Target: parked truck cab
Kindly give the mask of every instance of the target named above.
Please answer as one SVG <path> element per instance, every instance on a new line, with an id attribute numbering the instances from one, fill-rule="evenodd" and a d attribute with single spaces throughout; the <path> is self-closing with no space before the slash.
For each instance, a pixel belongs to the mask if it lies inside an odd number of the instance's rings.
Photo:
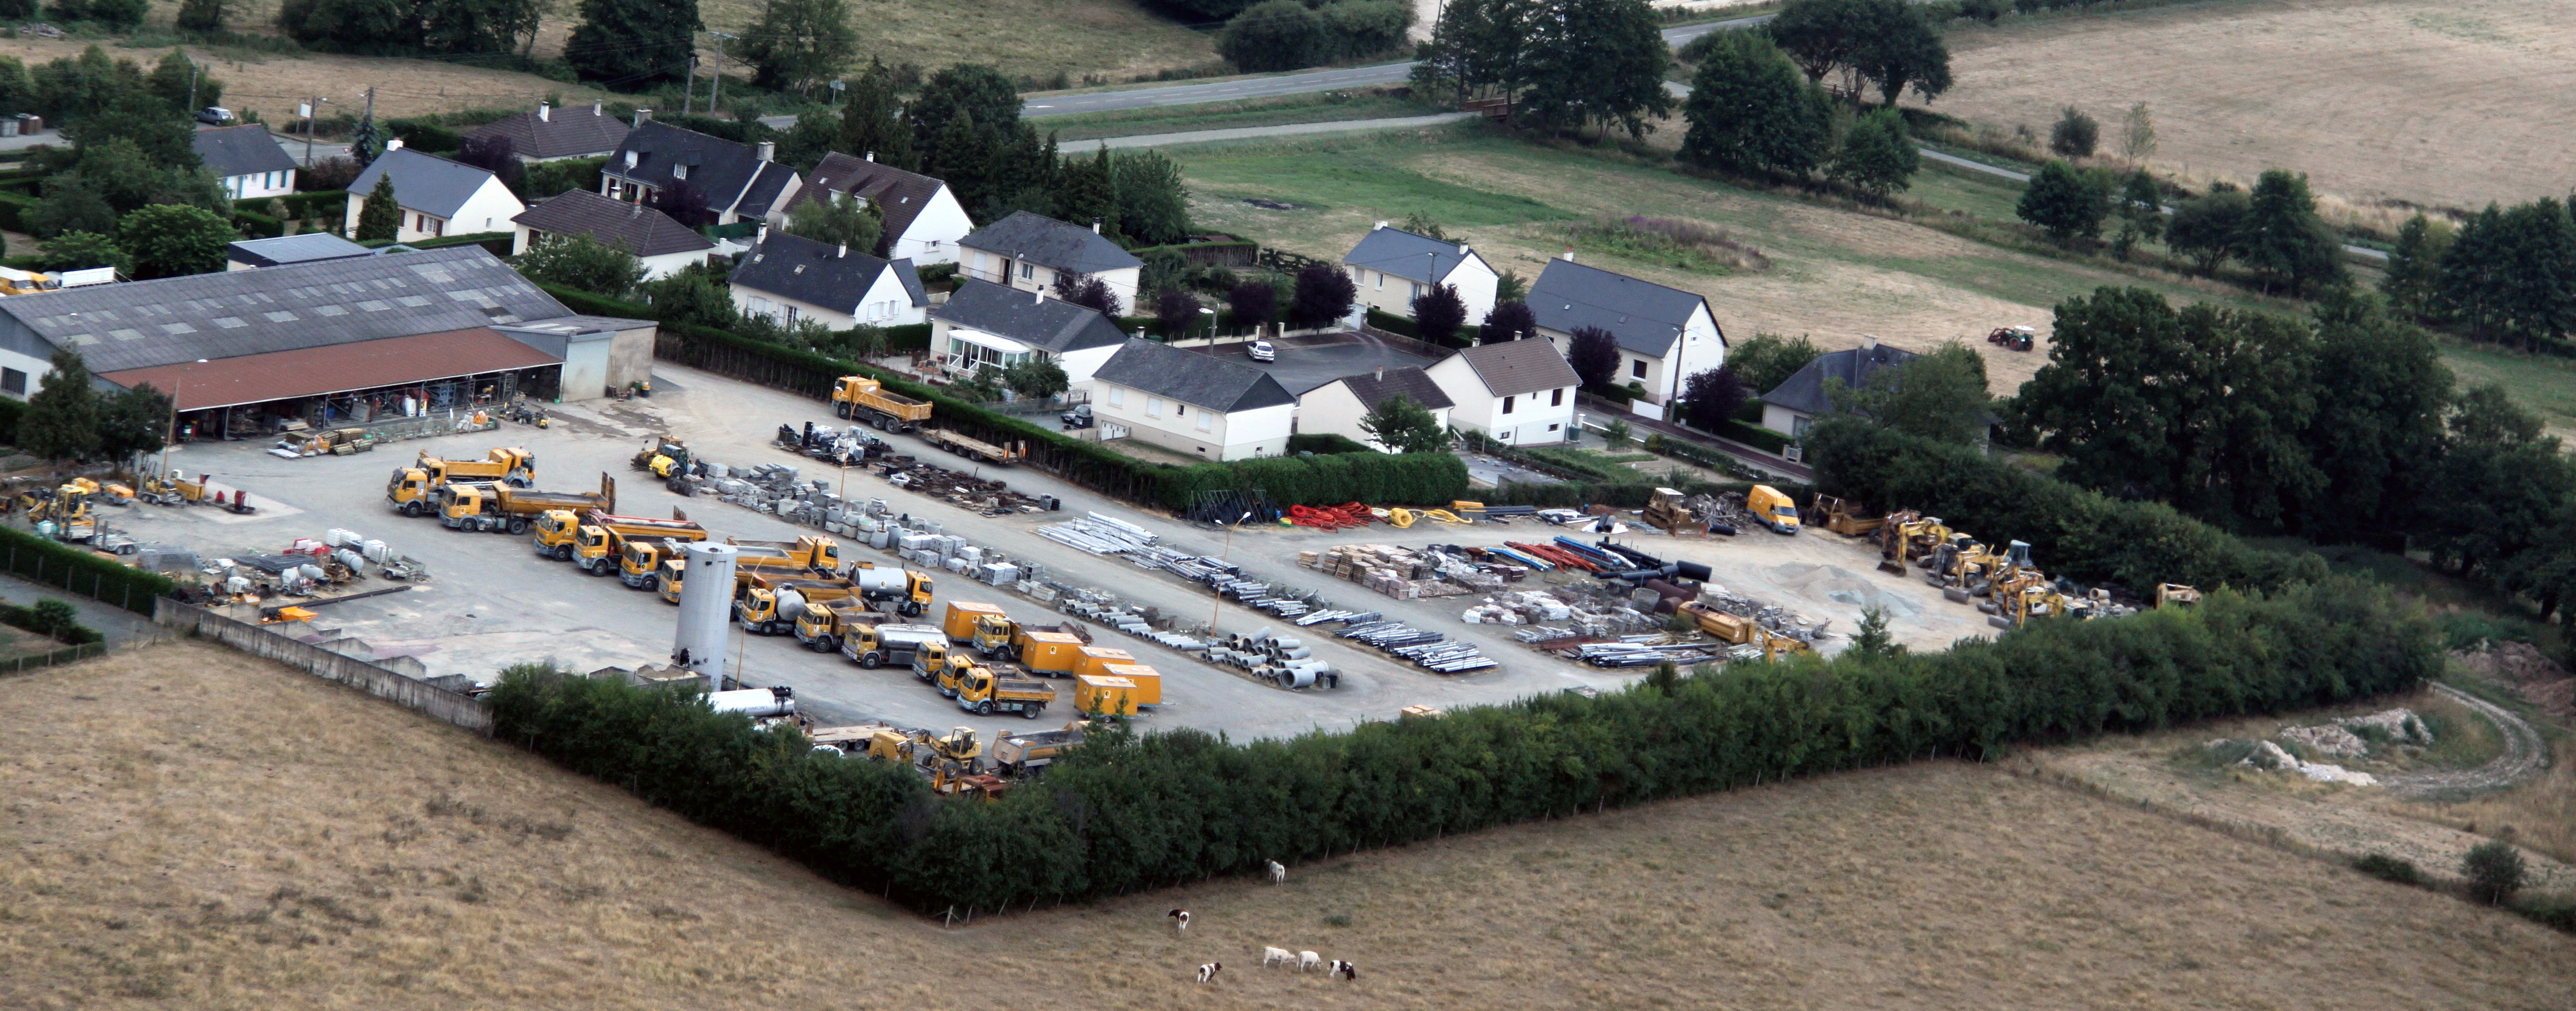
<path id="1" fill-rule="evenodd" d="M 1769 485 L 1754 485 L 1747 494 L 1746 509 L 1759 521 L 1777 533 L 1794 535 L 1799 530 L 1800 518 L 1792 499 Z"/>
<path id="2" fill-rule="evenodd" d="M 576 514 L 570 510 L 551 510 L 541 514 L 533 525 L 532 544 L 537 554 L 558 560 L 570 560 L 574 554 L 579 522 Z"/>
<path id="3" fill-rule="evenodd" d="M 925 647 L 942 639 L 941 630 L 933 625 L 881 624 L 872 626 L 853 626 L 843 638 L 840 649 L 844 656 L 864 668 L 874 669 L 888 664 L 912 666 Z"/>
<path id="4" fill-rule="evenodd" d="M 1026 719 L 1035 719 L 1056 696 L 1055 688 L 1041 682 L 999 675 L 988 667 L 976 666 L 968 669 L 962 678 L 956 679 L 954 696 L 961 709 L 985 716 L 1014 711 Z"/>
<path id="5" fill-rule="evenodd" d="M 436 487 L 427 471 L 417 467 L 395 468 L 387 485 L 386 494 L 388 503 L 404 516 L 416 518 L 427 514 L 435 508 Z"/>
<path id="6" fill-rule="evenodd" d="M 685 557 L 672 557 L 660 560 L 655 569 L 655 586 L 659 595 L 668 603 L 678 604 L 687 563 Z"/>

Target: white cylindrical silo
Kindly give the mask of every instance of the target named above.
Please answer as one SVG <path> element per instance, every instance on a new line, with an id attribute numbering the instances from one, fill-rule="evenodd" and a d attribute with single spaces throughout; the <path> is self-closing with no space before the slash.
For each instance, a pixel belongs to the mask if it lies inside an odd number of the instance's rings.
<path id="1" fill-rule="evenodd" d="M 711 690 L 720 687 L 723 676 L 736 565 L 737 550 L 734 546 L 699 542 L 686 545 L 673 664 L 705 676 Z"/>

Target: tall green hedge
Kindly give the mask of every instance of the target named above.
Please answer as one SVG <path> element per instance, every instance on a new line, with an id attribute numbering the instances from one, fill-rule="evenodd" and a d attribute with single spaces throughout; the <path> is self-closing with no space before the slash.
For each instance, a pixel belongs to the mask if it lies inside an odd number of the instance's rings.
<path id="1" fill-rule="evenodd" d="M 149 616 L 154 610 L 153 598 L 173 591 L 177 584 L 161 575 L 135 569 L 25 531 L 0 526 L 0 566 L 17 575 Z"/>
<path id="2" fill-rule="evenodd" d="M 1992 545 L 2018 539 L 2032 544 L 2036 563 L 2047 572 L 2088 581 L 2113 580 L 2145 595 L 2158 583 L 2266 588 L 2323 578 L 2327 568 L 2318 556 L 2256 549 L 2226 532 L 2159 503 L 2119 500 L 1990 458 L 1976 448 L 1939 443 L 1890 431 L 1848 418 L 1832 418 L 1813 427 L 1803 441 L 1821 489 L 1880 510 L 1915 509 Z"/>
<path id="3" fill-rule="evenodd" d="M 489 695 L 497 735 L 695 819 L 803 861 L 824 875 L 936 914 L 1108 896 L 1373 847 L 1821 773 L 1941 756 L 1993 757 L 2014 742 L 2051 741 L 2337 703 L 2407 688 L 2439 672 L 2441 655 L 2429 620 L 2370 585 L 2342 581 L 2259 596 L 2214 592 L 2198 607 L 2101 620 L 2045 619 L 1994 640 L 1969 640 L 1946 652 L 1743 664 L 1593 698 L 1563 693 L 1332 732 L 1238 743 L 1190 729 L 1135 738 L 1109 729 L 995 802 L 937 797 L 904 765 L 812 754 L 802 733 L 755 731 L 743 716 L 714 714 L 690 695 L 515 669 Z"/>

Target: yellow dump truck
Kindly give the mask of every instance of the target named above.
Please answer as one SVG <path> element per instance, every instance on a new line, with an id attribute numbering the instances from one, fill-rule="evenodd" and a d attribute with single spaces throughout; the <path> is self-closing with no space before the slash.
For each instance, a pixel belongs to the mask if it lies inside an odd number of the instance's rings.
<path id="1" fill-rule="evenodd" d="M 837 381 L 831 397 L 838 417 L 859 421 L 885 431 L 910 432 L 931 417 L 933 407 L 931 403 L 887 392 L 878 380 L 857 376 L 843 376 Z"/>
<path id="2" fill-rule="evenodd" d="M 1057 698 L 1056 688 L 1039 681 L 1009 676 L 983 666 L 973 666 L 958 681 L 953 695 L 961 709 L 983 716 L 1015 712 L 1027 719 L 1034 719 Z"/>
<path id="3" fill-rule="evenodd" d="M 837 540 L 827 535 L 803 535 L 793 541 L 747 540 L 728 536 L 726 543 L 739 549 L 735 561 L 737 572 L 749 569 L 789 569 L 806 570 L 836 576 L 840 567 Z"/>
<path id="4" fill-rule="evenodd" d="M 710 533 L 694 521 L 616 515 L 593 509 L 580 515 L 570 560 L 583 571 L 598 577 L 618 572 L 630 588 L 640 588 L 649 581 L 653 568 L 664 555 L 678 553 L 678 545 L 706 540 Z M 629 550 L 648 541 L 653 547 L 639 553 Z"/>
<path id="5" fill-rule="evenodd" d="M 419 454 L 413 468 L 425 471 L 434 486 L 457 482 L 493 482 L 513 487 L 527 488 L 533 486 L 535 461 L 532 453 L 523 447 L 504 447 L 489 449 L 485 458 L 480 460 L 449 460 L 432 456 L 425 450 Z"/>
<path id="6" fill-rule="evenodd" d="M 579 562 L 585 571 L 593 571 L 605 565 L 613 566 L 617 561 L 607 535 L 612 531 L 626 537 L 653 537 L 688 542 L 704 540 L 710 533 L 675 509 L 671 519 L 616 515 L 595 509 L 562 509 L 543 512 L 532 526 L 531 545 L 537 554 L 558 560 Z"/>
<path id="7" fill-rule="evenodd" d="M 796 619 L 794 634 L 799 641 L 817 652 L 829 653 L 837 650 L 844 638 L 856 629 L 884 624 L 887 617 L 854 602 L 845 602 L 824 606 L 808 605 L 804 614 Z"/>
<path id="8" fill-rule="evenodd" d="M 989 757 L 990 764 L 1002 774 L 1016 777 L 1036 774 L 1060 756 L 1081 744 L 1087 725 L 1086 721 L 1075 720 L 1058 730 L 1008 735 L 996 741 Z"/>
<path id="9" fill-rule="evenodd" d="M 987 615 L 977 621 L 974 643 L 977 652 L 989 658 L 1018 662 L 1033 673 L 1053 677 L 1070 676 L 1078 664 L 1081 648 L 1090 643 L 1090 635 L 1082 625 L 1069 621 L 1056 625 L 1030 625 L 1004 617 Z"/>
<path id="10" fill-rule="evenodd" d="M 677 604 L 685 575 L 686 561 L 685 556 L 675 556 L 662 559 L 657 563 L 654 572 L 654 585 L 659 595 L 668 603 Z"/>
<path id="11" fill-rule="evenodd" d="M 1006 617 L 1004 610 L 996 605 L 978 602 L 951 601 L 947 605 L 943 617 L 942 628 L 951 644 L 970 644 L 974 639 L 978 622 L 987 617 Z"/>
<path id="12" fill-rule="evenodd" d="M 599 491 L 575 493 L 538 491 L 490 482 L 453 483 L 439 486 L 437 500 L 442 523 L 452 530 L 503 532 L 515 535 L 526 535 L 538 518 L 548 511 L 604 511 L 615 509 L 615 479 L 603 472 Z"/>

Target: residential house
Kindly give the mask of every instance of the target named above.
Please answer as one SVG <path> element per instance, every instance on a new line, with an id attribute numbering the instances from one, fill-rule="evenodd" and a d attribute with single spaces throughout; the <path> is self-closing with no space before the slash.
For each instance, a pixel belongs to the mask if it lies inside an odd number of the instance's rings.
<path id="1" fill-rule="evenodd" d="M 1029 360 L 1052 360 L 1065 370 L 1069 382 L 1077 387 L 1091 379 L 1099 367 L 1129 340 L 1115 322 L 1088 308 L 1041 295 L 967 278 L 945 303 L 930 310 L 931 347 L 942 355 L 942 367 L 952 375 L 969 376 L 985 365 L 1001 370 Z"/>
<path id="2" fill-rule="evenodd" d="M 646 280 L 668 276 L 692 264 L 704 263 L 716 244 L 655 209 L 576 189 L 539 201 L 514 218 L 513 256 L 561 237 L 580 236 L 636 256 L 644 266 Z"/>
<path id="3" fill-rule="evenodd" d="M 1130 338 L 1098 368 L 1090 380 L 1092 408 L 1106 435 L 1110 425 L 1127 430 L 1127 436 L 1200 459 L 1227 461 L 1285 454 L 1293 426 L 1296 401 L 1270 374 L 1237 361 Z"/>
<path id="4" fill-rule="evenodd" d="M 253 124 L 196 130 L 190 142 L 206 168 L 215 175 L 226 194 L 234 201 L 259 200 L 294 193 L 298 162 L 281 147 L 277 139 L 265 126 Z"/>
<path id="5" fill-rule="evenodd" d="M 1575 435 L 1575 394 L 1580 380 L 1556 347 L 1543 340 L 1529 339 L 1475 346 L 1460 351 L 1424 370 L 1454 404 L 1447 418 L 1454 428 L 1480 432 L 1498 441 L 1522 446 L 1570 441 Z"/>
<path id="6" fill-rule="evenodd" d="M 235 241 L 227 245 L 227 271 L 236 271 L 375 255 L 376 251 L 329 232 L 307 232 L 293 235 Z"/>
<path id="7" fill-rule="evenodd" d="M 971 220 L 945 182 L 873 161 L 832 151 L 814 169 L 811 181 L 802 186 L 788 213 L 792 216 L 799 206 L 843 195 L 854 196 L 879 208 L 884 230 L 878 251 L 894 259 L 909 259 L 921 265 L 958 262 L 958 242 L 975 229 Z"/>
<path id="8" fill-rule="evenodd" d="M 1499 273 L 1466 243 L 1436 239 L 1393 227 L 1381 220 L 1341 261 L 1351 274 L 1363 305 L 1387 314 L 1410 318 L 1413 314 L 1412 301 L 1433 285 L 1454 285 L 1467 310 L 1466 323 L 1471 326 L 1481 321 L 1496 303 Z"/>
<path id="9" fill-rule="evenodd" d="M 1868 338 L 1862 347 L 1819 354 L 1773 390 L 1761 395 L 1763 427 L 1801 439 L 1817 417 L 1831 412 L 1830 384 L 1838 382 L 1843 388 L 1861 389 L 1880 368 L 1902 364 L 1920 356 L 1914 353 L 1878 343 L 1875 338 Z"/>
<path id="10" fill-rule="evenodd" d="M 730 279 L 733 301 L 739 310 L 789 325 L 801 319 L 814 319 L 835 330 L 864 324 L 881 327 L 921 324 L 930 300 L 911 261 L 887 261 L 856 250 L 763 228 L 758 239 L 738 260 Z"/>
<path id="11" fill-rule="evenodd" d="M 1586 327 L 1607 331 L 1615 337 L 1620 359 L 1612 385 L 1641 384 L 1648 404 L 1665 405 L 1679 396 L 1688 375 L 1723 366 L 1727 342 L 1703 296 L 1574 262 L 1571 252 L 1551 261 L 1533 285 L 1527 302 L 1537 322 L 1539 335 L 1563 351 L 1568 350 L 1572 332 Z"/>
<path id="12" fill-rule="evenodd" d="M 1143 262 L 1098 233 L 1098 224 L 1086 228 L 1020 210 L 959 240 L 961 270 L 968 277 L 1052 296 L 1057 277 L 1068 274 L 1094 277 L 1104 281 L 1116 296 L 1122 311 L 1133 312 Z"/>
<path id="13" fill-rule="evenodd" d="M 604 112 L 603 104 L 596 101 L 590 109 L 556 108 L 542 102 L 534 110 L 517 113 L 477 128 L 464 135 L 467 141 L 498 137 L 509 141 L 514 158 L 526 163 L 608 156 L 617 149 L 632 129 L 627 122 Z"/>
<path id="14" fill-rule="evenodd" d="M 796 171 L 774 160 L 774 142 L 744 145 L 650 120 L 650 110 L 637 110 L 634 126 L 602 168 L 601 193 L 621 200 L 644 202 L 663 190 L 684 183 L 704 197 L 703 210 L 717 227 L 753 220 L 773 225 L 783 223 L 783 213 L 802 185 Z"/>
<path id="15" fill-rule="evenodd" d="M 354 235 L 366 195 L 371 193 L 379 177 L 392 179 L 395 201 L 402 211 L 402 221 L 394 240 L 407 243 L 446 235 L 509 231 L 515 218 L 527 208 L 488 170 L 398 146 L 401 141 L 392 141 L 388 149 L 357 176 L 349 187 L 343 232 Z"/>
<path id="16" fill-rule="evenodd" d="M 1449 425 L 1454 402 L 1423 369 L 1409 366 L 1338 378 L 1299 395 L 1296 429 L 1301 434 L 1337 434 L 1384 452 L 1398 452 L 1370 436 L 1359 424 L 1387 401 L 1399 395 L 1428 410 L 1444 431 Z"/>

